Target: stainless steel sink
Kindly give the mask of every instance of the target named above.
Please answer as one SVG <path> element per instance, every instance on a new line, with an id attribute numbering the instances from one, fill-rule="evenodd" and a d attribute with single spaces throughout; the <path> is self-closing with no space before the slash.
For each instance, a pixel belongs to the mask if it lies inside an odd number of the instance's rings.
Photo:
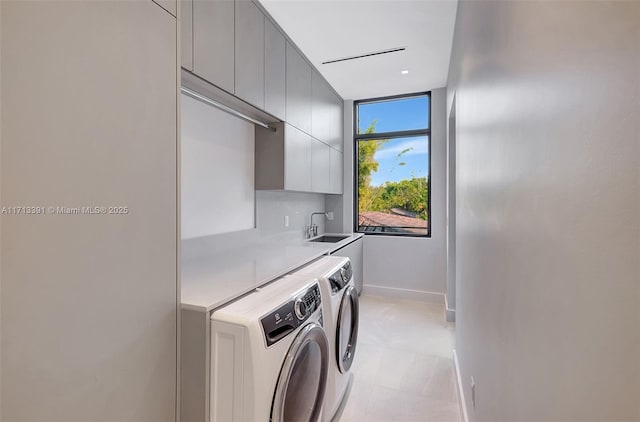
<path id="1" fill-rule="evenodd" d="M 324 235 L 314 239 L 309 240 L 313 242 L 336 243 L 349 237 L 348 235 Z"/>

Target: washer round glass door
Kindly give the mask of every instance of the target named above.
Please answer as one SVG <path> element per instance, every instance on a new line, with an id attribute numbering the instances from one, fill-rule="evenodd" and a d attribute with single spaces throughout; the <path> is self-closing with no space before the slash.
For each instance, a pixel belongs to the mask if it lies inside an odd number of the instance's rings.
<path id="1" fill-rule="evenodd" d="M 323 329 L 318 323 L 312 322 L 303 327 L 292 343 L 280 373 L 276 387 L 271 415 L 271 422 L 293 422 L 306 421 L 315 422 L 319 420 L 325 394 L 327 377 L 329 354 L 328 342 Z"/>
<path id="2" fill-rule="evenodd" d="M 340 304 L 336 328 L 336 356 L 338 367 L 341 373 L 347 372 L 351 367 L 355 353 L 358 334 L 359 312 L 359 304 L 357 291 L 353 285 L 349 285 L 345 290 Z"/>

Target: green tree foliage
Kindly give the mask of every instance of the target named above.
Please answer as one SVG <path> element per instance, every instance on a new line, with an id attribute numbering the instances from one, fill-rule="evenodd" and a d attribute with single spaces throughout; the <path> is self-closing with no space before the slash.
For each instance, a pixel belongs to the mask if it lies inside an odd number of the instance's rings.
<path id="1" fill-rule="evenodd" d="M 371 174 L 378 170 L 378 163 L 374 157 L 379 148 L 388 140 L 375 140 L 358 142 L 358 183 L 359 199 L 358 203 L 360 212 L 368 210 L 374 198 L 372 189 L 370 185 L 371 181 Z M 359 128 L 359 133 L 369 134 L 374 133 L 377 121 L 373 121 L 364 132 Z"/>
<path id="2" fill-rule="evenodd" d="M 378 162 L 374 159 L 375 154 L 381 145 L 388 141 L 386 140 L 371 140 L 373 141 L 358 142 L 358 185 L 359 189 L 369 187 L 371 179 L 371 174 L 377 171 L 378 167 Z M 366 134 L 370 134 L 374 133 L 377 121 L 373 121 L 364 132 Z M 362 133 L 360 129 L 358 133 Z"/>
<path id="3" fill-rule="evenodd" d="M 374 197 L 369 210 L 376 211 L 390 212 L 392 208 L 399 208 L 414 213 L 417 217 L 427 220 L 428 185 L 426 177 L 403 180 L 396 182 L 387 182 L 384 186 L 372 188 Z"/>
<path id="4" fill-rule="evenodd" d="M 388 182 L 383 186 L 371 186 L 371 177 L 378 169 L 378 163 L 375 159 L 375 153 L 389 140 L 381 139 L 380 140 L 362 141 L 358 142 L 358 204 L 359 212 L 374 211 L 391 212 L 391 208 L 399 208 L 414 213 L 420 218 L 427 220 L 428 183 L 426 178 L 415 178 L 393 182 Z M 359 128 L 359 133 L 371 134 L 375 132 L 375 125 L 378 121 L 373 121 L 363 133 Z M 397 155 L 397 166 L 404 166 L 404 162 L 399 161 L 401 157 L 412 149 L 406 149 Z"/>

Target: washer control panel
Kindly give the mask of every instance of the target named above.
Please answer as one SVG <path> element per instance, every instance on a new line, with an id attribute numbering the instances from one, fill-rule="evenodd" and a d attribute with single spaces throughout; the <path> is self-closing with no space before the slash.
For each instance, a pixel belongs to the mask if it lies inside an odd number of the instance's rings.
<path id="1" fill-rule="evenodd" d="M 260 319 L 265 336 L 267 347 L 283 339 L 301 325 L 319 309 L 321 308 L 321 299 L 320 290 L 317 283 L 290 301 L 284 304 Z"/>
<path id="2" fill-rule="evenodd" d="M 328 277 L 328 279 L 330 282 L 333 294 L 341 290 L 348 284 L 351 279 L 353 275 L 353 270 L 350 261 L 347 261 L 341 268 Z"/>

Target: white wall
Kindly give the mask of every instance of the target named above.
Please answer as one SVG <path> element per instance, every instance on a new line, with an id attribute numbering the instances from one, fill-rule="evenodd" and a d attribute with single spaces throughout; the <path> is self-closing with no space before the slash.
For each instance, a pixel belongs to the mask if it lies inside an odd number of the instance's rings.
<path id="1" fill-rule="evenodd" d="M 182 216 L 181 228 L 182 238 L 190 238 L 249 229 L 255 227 L 254 168 L 254 125 L 182 94 L 181 99 L 181 198 Z"/>
<path id="2" fill-rule="evenodd" d="M 325 195 L 321 194 L 275 191 L 255 191 L 254 176 L 255 130 L 253 125 L 214 108 L 182 95 L 182 147 L 181 168 L 183 257 L 186 259 L 208 253 L 214 253 L 221 249 L 241 247 L 252 242 L 260 241 L 269 236 L 289 235 L 293 238 L 303 239 L 304 227 L 309 224 L 310 212 L 325 210 Z M 323 232 L 326 220 L 321 216 L 315 216 L 314 221 L 319 227 L 319 232 Z M 289 216 L 289 226 L 285 227 L 284 216 Z"/>
<path id="3" fill-rule="evenodd" d="M 446 300 L 446 315 L 448 321 L 455 321 L 455 305 L 456 275 L 455 271 L 456 261 L 455 253 L 456 249 L 456 182 L 455 178 L 456 172 L 456 102 L 454 97 L 451 103 L 447 110 L 447 170 L 447 205 L 446 209 L 447 227 L 446 253 L 447 257 L 447 277 Z"/>
<path id="4" fill-rule="evenodd" d="M 446 288 L 446 232 L 445 228 L 446 196 L 446 88 L 432 89 L 431 179 L 431 222 L 432 238 L 416 238 L 366 235 L 364 242 L 364 293 L 381 294 L 420 300 L 443 302 Z M 343 206 L 343 222 L 345 231 L 353 231 L 353 105 L 352 101 L 345 101 L 345 175 L 352 175 L 345 178 L 343 203 L 335 206 Z"/>
<path id="5" fill-rule="evenodd" d="M 456 346 L 469 416 L 472 421 L 640 421 L 640 167 L 640 49 L 640 2 L 486 2 L 464 1 L 459 4 L 449 80 L 449 102 L 455 90 L 457 105 L 457 269 Z M 470 377 L 476 381 L 476 408 L 470 405 Z"/>

